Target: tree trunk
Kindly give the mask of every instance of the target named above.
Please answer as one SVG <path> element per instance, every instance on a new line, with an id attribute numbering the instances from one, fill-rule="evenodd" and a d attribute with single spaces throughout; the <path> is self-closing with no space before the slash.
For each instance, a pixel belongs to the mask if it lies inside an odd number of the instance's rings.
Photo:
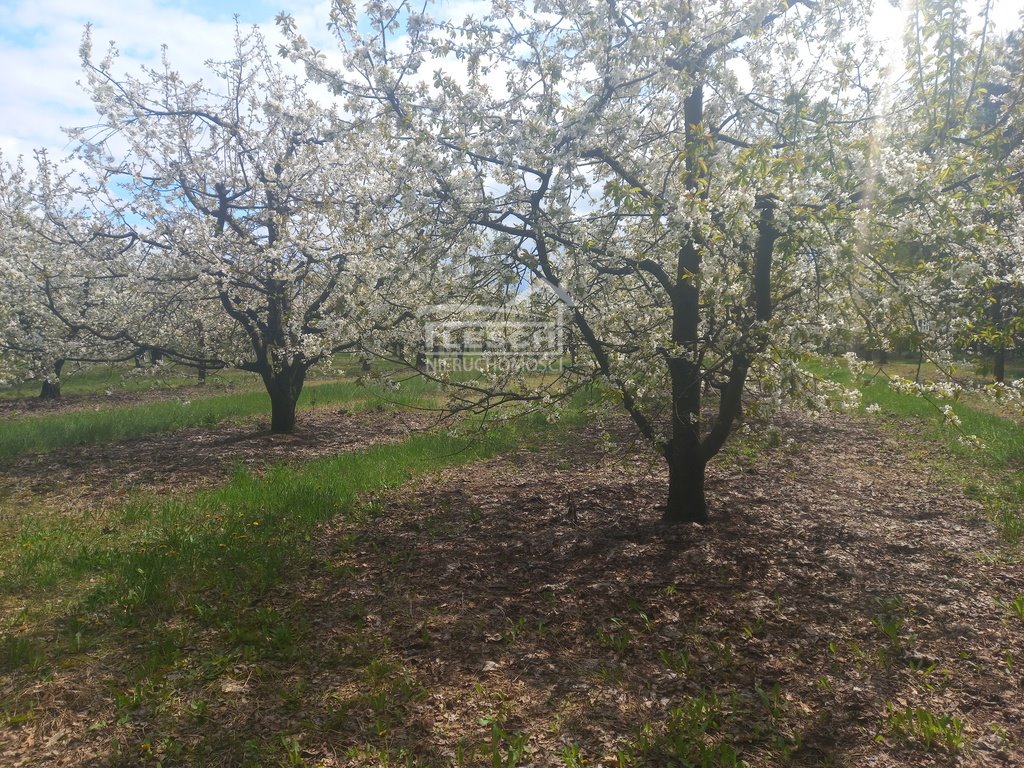
<path id="1" fill-rule="evenodd" d="M 699 441 L 694 445 L 676 445 L 674 440 L 668 450 L 669 482 L 668 500 L 662 518 L 663 523 L 678 524 L 688 522 L 707 522 L 709 513 L 705 495 L 705 472 L 706 464 L 702 456 Z"/>
<path id="2" fill-rule="evenodd" d="M 300 366 L 291 366 L 283 370 L 264 376 L 264 382 L 271 400 L 271 432 L 276 433 L 289 433 L 294 430 L 296 421 L 296 406 L 303 387 L 306 370 Z"/>
<path id="3" fill-rule="evenodd" d="M 994 350 L 993 361 L 993 373 L 995 382 L 1002 383 L 1005 381 L 1006 367 L 1006 350 L 1002 348 L 998 348 Z"/>
<path id="4" fill-rule="evenodd" d="M 742 395 L 750 364 L 746 350 L 733 352 L 727 380 L 721 388 L 717 418 L 707 435 L 703 437 L 700 425 L 703 378 L 699 364 L 684 356 L 670 358 L 669 365 L 672 393 L 672 438 L 663 449 L 669 468 L 669 497 L 662 520 L 667 523 L 706 522 L 709 513 L 704 490 L 706 463 L 723 447 L 742 408 Z M 773 315 L 771 287 L 773 253 L 778 234 L 774 221 L 775 200 L 767 196 L 758 196 L 757 205 L 760 213 L 750 305 L 758 322 L 767 323 Z M 677 283 L 674 296 L 673 339 L 685 347 L 689 342 L 695 350 L 699 321 L 699 297 L 691 281 L 684 280 Z M 680 260 L 689 258 L 692 264 L 700 265 L 692 253 L 692 243 L 683 247 Z M 755 336 L 750 340 L 756 348 L 762 348 L 765 340 Z"/>
<path id="5" fill-rule="evenodd" d="M 53 379 L 48 378 L 43 381 L 39 397 L 41 399 L 54 400 L 60 398 L 61 392 L 61 386 L 60 377 L 63 366 L 65 362 L 62 358 L 53 362 Z"/>
<path id="6" fill-rule="evenodd" d="M 1003 315 L 1003 292 L 1001 284 L 993 287 L 992 301 L 989 307 L 989 315 L 993 328 L 1002 336 L 1005 332 L 1006 325 Z M 995 382 L 1002 383 L 1005 379 L 1005 369 L 1006 355 L 1005 342 L 1004 338 L 999 338 L 993 346 L 993 374 Z"/>
<path id="7" fill-rule="evenodd" d="M 682 352 L 668 360 L 671 388 L 672 426 L 671 438 L 663 448 L 669 471 L 669 496 L 662 520 L 667 523 L 700 522 L 708 520 L 708 510 L 704 494 L 704 473 L 706 464 L 701 443 L 701 420 L 702 374 L 697 355 L 699 340 L 700 301 L 698 276 L 701 268 L 701 258 L 697 240 L 700 234 L 695 230 L 682 243 L 677 255 L 676 279 L 672 289 L 672 340 Z M 699 126 L 703 121 L 703 86 L 698 84 L 684 102 L 684 108 L 687 138 L 686 187 L 696 193 L 705 174 L 698 160 L 701 139 Z"/>
<path id="8" fill-rule="evenodd" d="M 205 385 L 207 380 L 207 367 L 204 365 L 199 365 L 197 373 L 197 385 Z"/>

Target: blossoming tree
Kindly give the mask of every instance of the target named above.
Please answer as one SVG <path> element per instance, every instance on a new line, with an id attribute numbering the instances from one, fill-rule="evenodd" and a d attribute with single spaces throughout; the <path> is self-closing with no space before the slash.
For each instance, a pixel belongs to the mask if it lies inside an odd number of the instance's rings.
<path id="1" fill-rule="evenodd" d="M 544 281 L 563 297 L 575 340 L 590 362 L 575 369 L 578 377 L 605 379 L 637 426 L 665 458 L 670 476 L 665 521 L 702 521 L 708 516 L 704 485 L 706 463 L 722 448 L 739 412 L 742 392 L 752 373 L 770 398 L 781 394 L 798 376 L 797 355 L 811 344 L 834 311 L 825 302 L 856 250 L 837 237 L 843 213 L 857 197 L 861 128 L 873 102 L 863 51 L 854 41 L 865 10 L 863 4 L 823 2 L 757 6 L 731 2 L 666 3 L 630 0 L 623 2 L 501 2 L 485 18 L 435 26 L 403 5 L 370 4 L 366 21 L 349 4 L 337 4 L 332 21 L 346 56 L 346 71 L 332 71 L 284 17 L 280 26 L 292 37 L 286 55 L 304 61 L 310 74 L 349 98 L 349 109 L 385 113 L 393 132 L 431 150 L 424 191 L 463 216 L 466 226 L 483 231 L 487 258 Z M 391 38 L 401 31 L 407 46 Z"/>
<path id="2" fill-rule="evenodd" d="M 1021 227 L 1024 199 L 1024 157 L 1022 39 L 1019 33 L 1000 35 L 990 25 L 991 0 L 986 1 L 976 22 L 967 3 L 958 1 L 915 4 L 909 20 L 907 40 L 908 75 L 895 100 L 894 118 L 889 124 L 878 175 L 879 189 L 897 204 L 879 210 L 877 251 L 888 254 L 889 265 L 913 274 L 920 287 L 917 304 L 929 327 L 923 337 L 930 354 L 941 362 L 955 347 L 989 353 L 992 373 L 998 383 L 1005 378 L 1006 355 L 1018 347 L 1024 334 L 1024 231 Z"/>
<path id="3" fill-rule="evenodd" d="M 0 223 L 6 235 L 0 250 L 0 329 L 0 378 L 10 381 L 33 379 L 42 380 L 41 398 L 60 397 L 60 378 L 66 363 L 105 362 L 130 359 L 139 350 L 120 330 L 126 305 L 130 303 L 121 292 L 125 275 L 116 245 L 109 242 L 91 243 L 87 249 L 73 246 L 87 242 L 97 219 L 88 220 L 75 205 L 74 190 L 67 177 L 44 153 L 36 153 L 37 174 L 31 179 L 20 162 L 14 167 L 0 159 Z"/>
<path id="4" fill-rule="evenodd" d="M 339 351 L 355 347 L 361 335 L 382 318 L 373 310 L 387 294 L 404 289 L 391 268 L 408 220 L 401 215 L 401 187 L 379 138 L 370 128 L 349 122 L 314 99 L 305 82 L 284 72 L 258 31 L 236 31 L 234 58 L 210 64 L 210 79 L 187 83 L 164 58 L 161 66 L 133 75 L 116 73 L 116 48 L 96 59 L 88 30 L 81 45 L 86 86 L 99 116 L 97 124 L 70 132 L 81 144 L 80 155 L 102 183 L 92 196 L 93 206 L 110 223 L 95 239 L 116 241 L 133 254 L 142 323 L 125 332 L 138 343 L 176 361 L 207 367 L 233 366 L 259 374 L 271 398 L 271 430 L 284 433 L 294 428 L 296 406 L 308 369 Z"/>

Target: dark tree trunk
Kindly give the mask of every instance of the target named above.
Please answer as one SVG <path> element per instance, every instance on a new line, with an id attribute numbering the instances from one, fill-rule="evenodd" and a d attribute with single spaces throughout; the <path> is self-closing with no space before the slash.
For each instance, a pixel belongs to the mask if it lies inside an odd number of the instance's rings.
<path id="1" fill-rule="evenodd" d="M 699 364 L 685 357 L 673 357 L 669 363 L 673 406 L 672 437 L 663 450 L 669 469 L 669 496 L 662 520 L 670 524 L 707 521 L 709 513 L 704 490 L 706 464 L 723 446 L 741 409 L 743 391 L 750 363 L 746 350 L 739 350 L 732 355 L 727 381 L 722 385 L 717 418 L 707 435 L 702 437 L 700 423 L 703 376 Z M 750 305 L 758 322 L 767 323 L 773 314 L 771 292 L 773 251 L 778 235 L 774 221 L 775 201 L 768 196 L 758 196 L 757 205 L 760 213 Z M 699 323 L 699 297 L 692 280 L 680 280 L 675 287 L 673 322 L 673 340 L 685 348 L 691 345 L 695 350 Z M 680 254 L 680 263 L 693 275 L 697 270 L 685 266 L 685 262 L 700 266 L 692 243 L 687 243 Z M 755 336 L 749 339 L 756 349 L 764 345 L 764 340 Z"/>
<path id="2" fill-rule="evenodd" d="M 60 377 L 63 366 L 65 362 L 62 358 L 53 362 L 53 378 L 44 380 L 41 387 L 39 398 L 42 399 L 52 400 L 59 399 L 61 394 L 61 386 Z"/>
<path id="3" fill-rule="evenodd" d="M 1006 368 L 1006 349 L 999 348 L 994 351 L 993 360 L 993 374 L 996 382 L 1001 383 L 1005 382 Z"/>
<path id="4" fill-rule="evenodd" d="M 701 373 L 698 365 L 683 358 L 674 358 L 669 364 L 672 393 L 672 436 L 664 450 L 669 472 L 669 494 L 662 520 L 667 523 L 702 522 L 708 519 L 708 510 L 704 493 L 704 475 L 706 463 L 700 437 Z M 694 330 L 696 329 L 696 292 L 688 285 L 677 286 L 676 326 L 680 319 L 692 321 Z M 688 294 L 692 294 L 693 306 L 681 314 L 678 299 L 689 302 Z"/>
<path id="5" fill-rule="evenodd" d="M 705 496 L 705 474 L 706 464 L 703 458 L 700 443 L 677 446 L 674 441 L 666 457 L 669 469 L 669 487 L 668 498 L 662 521 L 669 524 L 676 524 L 688 522 L 707 522 L 709 512 Z"/>
<path id="6" fill-rule="evenodd" d="M 294 430 L 296 422 L 296 406 L 303 387 L 306 370 L 303 366 L 290 366 L 282 370 L 262 376 L 271 401 L 271 432 L 276 433 L 289 433 Z"/>
<path id="7" fill-rule="evenodd" d="M 684 242 L 677 255 L 676 278 L 671 297 L 673 313 L 672 340 L 683 354 L 672 357 L 668 363 L 671 386 L 672 423 L 671 438 L 663 449 L 669 471 L 669 491 L 667 503 L 662 519 L 667 523 L 699 522 L 707 520 L 708 512 L 704 492 L 704 475 L 706 463 L 701 442 L 701 423 L 702 377 L 697 355 L 699 340 L 700 303 L 698 276 L 702 266 L 697 233 L 695 229 Z M 698 84 L 684 102 L 684 114 L 688 149 L 686 162 L 687 174 L 686 185 L 691 191 L 699 192 L 702 177 L 706 174 L 698 160 L 701 149 L 703 113 L 703 86 Z"/>
<path id="8" fill-rule="evenodd" d="M 993 287 L 992 301 L 989 306 L 988 312 L 990 321 L 994 329 L 1001 334 L 1005 331 L 1006 324 L 1003 315 L 1003 292 L 1001 284 Z M 996 382 L 1004 382 L 1006 357 L 1005 343 L 1003 339 L 998 339 L 993 349 L 993 375 Z"/>
<path id="9" fill-rule="evenodd" d="M 204 365 L 199 365 L 197 373 L 197 385 L 205 385 L 207 380 L 207 367 Z"/>

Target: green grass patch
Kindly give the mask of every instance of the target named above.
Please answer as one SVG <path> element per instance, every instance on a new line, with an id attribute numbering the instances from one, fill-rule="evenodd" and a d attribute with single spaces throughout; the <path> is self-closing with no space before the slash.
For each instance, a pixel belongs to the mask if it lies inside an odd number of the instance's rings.
<path id="1" fill-rule="evenodd" d="M 28 453 L 39 453 L 70 446 L 109 443 L 161 432 L 168 432 L 191 427 L 213 427 L 225 421 L 241 419 L 270 413 L 269 398 L 265 391 L 253 391 L 187 400 L 176 399 L 100 410 L 79 410 L 7 420 L 0 432 L 0 461 Z M 350 382 L 333 382 L 306 386 L 299 401 L 300 409 L 336 403 L 352 403 L 353 411 L 379 405 L 415 405 L 436 391 L 436 387 L 425 380 L 409 379 L 396 391 Z"/>
<path id="2" fill-rule="evenodd" d="M 965 734 L 966 723 L 958 717 L 944 713 L 937 714 L 920 707 L 897 708 L 889 702 L 883 724 L 883 731 L 905 746 L 928 752 L 938 750 L 954 753 L 961 751 L 967 742 Z"/>
<path id="3" fill-rule="evenodd" d="M 322 523 L 339 517 L 356 526 L 383 510 L 371 496 L 427 473 L 492 456 L 547 433 L 562 436 L 564 427 L 578 423 L 578 410 L 553 426 L 537 415 L 489 426 L 464 424 L 458 433 L 420 433 L 401 443 L 381 445 L 295 466 L 276 466 L 259 475 L 241 471 L 221 487 L 174 500 L 135 499 L 117 508 L 92 510 L 91 517 L 65 519 L 58 513 L 22 512 L 20 532 L 0 543 L 0 600 L 6 619 L 0 627 L 0 673 L 23 682 L 25 694 L 11 701 L 3 713 L 8 722 L 32 717 L 31 689 L 60 670 L 102 664 L 119 671 L 102 696 L 109 715 L 89 726 L 111 735 L 110 765 L 149 765 L 150 749 L 169 759 L 180 751 L 196 764 L 279 765 L 281 745 L 299 755 L 297 743 L 276 743 L 284 736 L 238 738 L 232 730 L 218 730 L 215 717 L 225 704 L 224 685 L 245 669 L 255 685 L 273 686 L 282 708 L 304 706 L 305 656 L 317 629 L 315 616 L 299 597 L 280 599 L 289 582 L 314 584 L 323 571 L 358 584 L 359 568 L 337 561 L 350 543 L 340 532 L 330 562 L 322 562 L 310 544 Z M 363 630 L 370 609 L 355 598 L 340 598 L 337 607 L 349 626 L 330 663 L 367 676 L 363 693 L 335 694 L 334 709 L 324 727 L 354 729 L 371 742 L 403 730 L 413 704 L 425 695 L 416 680 L 401 669 L 380 639 Z M 123 728 L 143 718 L 156 733 L 203 733 L 198 745 L 125 741 Z"/>
<path id="4" fill-rule="evenodd" d="M 193 369 L 174 365 L 163 365 L 158 368 L 135 369 L 128 365 L 121 364 L 78 366 L 68 364 L 61 378 L 61 396 L 93 395 L 119 391 L 136 392 L 159 388 L 163 389 L 180 388 L 197 384 L 197 374 Z M 35 397 L 39 394 L 42 382 L 38 380 L 28 380 L 9 387 L 0 388 L 0 399 L 14 399 Z M 209 372 L 210 382 L 247 384 L 251 386 L 259 386 L 259 379 L 255 375 L 240 371 Z"/>
<path id="5" fill-rule="evenodd" d="M 511 446 L 511 429 L 486 432 L 471 439 L 443 434 L 418 435 L 405 442 L 317 460 L 298 468 L 276 466 L 260 476 L 241 472 L 221 488 L 187 498 L 159 502 L 142 500 L 123 507 L 103 529 L 86 534 L 78 525 L 23 530 L 18 542 L 19 555 L 6 567 L 0 585 L 23 592 L 97 577 L 102 583 L 87 600 L 89 607 L 114 606 L 121 612 L 172 610 L 187 596 L 198 593 L 255 597 L 275 583 L 288 556 L 303 544 L 316 524 L 339 513 L 352 517 L 354 500 L 362 493 L 393 487 L 424 471 L 493 454 Z"/>
<path id="6" fill-rule="evenodd" d="M 155 367 L 149 365 L 140 369 L 129 363 L 112 364 L 66 365 L 61 381 L 61 396 L 101 395 L 110 392 L 134 392 L 154 390 L 173 390 L 197 385 L 197 371 L 190 367 L 166 362 Z M 207 386 L 216 387 L 262 390 L 262 382 L 257 374 L 237 369 L 228 368 L 208 371 Z M 309 380 L 343 377 L 354 378 L 362 374 L 361 362 L 356 356 L 348 353 L 340 353 L 332 359 L 330 366 L 318 366 L 309 372 Z M 39 396 L 42 380 L 29 380 L 10 386 L 0 387 L 0 400 L 31 398 Z M 397 366 L 387 361 L 375 361 L 375 370 L 392 370 Z"/>
<path id="7" fill-rule="evenodd" d="M 196 601 L 252 601 L 278 581 L 285 566 L 309 539 L 316 525 L 339 514 L 355 521 L 371 507 L 355 504 L 360 495 L 397 486 L 422 473 L 491 456 L 511 448 L 522 435 L 554 428 L 537 415 L 479 430 L 466 424 L 458 434 L 439 432 L 417 434 L 406 441 L 315 460 L 299 466 L 275 466 L 259 475 L 240 471 L 224 486 L 187 497 L 165 500 L 137 499 L 88 519 L 25 513 L 10 539 L 0 546 L 0 595 L 48 599 L 55 590 L 66 596 L 78 593 L 81 612 L 110 611 L 121 617 L 172 612 L 194 606 Z"/>
<path id="8" fill-rule="evenodd" d="M 877 404 L 885 414 L 892 417 L 920 422 L 925 428 L 920 435 L 926 439 L 942 443 L 952 452 L 998 469 L 1024 466 L 1024 428 L 1013 420 L 980 410 L 962 402 L 902 394 L 891 389 L 885 376 L 879 374 L 870 377 L 870 383 L 864 385 L 858 383 L 863 394 L 862 409 Z M 832 380 L 847 385 L 854 383 L 849 370 L 839 365 L 813 365 L 811 370 Z M 947 425 L 940 408 L 949 404 L 961 423 L 960 429 Z M 976 435 L 985 445 L 980 449 L 965 445 L 961 439 L 965 435 Z"/>
<path id="9" fill-rule="evenodd" d="M 928 360 L 918 363 L 917 359 L 891 356 L 885 363 L 872 362 L 867 364 L 870 370 L 880 366 L 890 374 L 902 376 L 913 380 L 917 377 L 928 380 L 943 380 L 949 378 L 950 374 L 959 381 L 979 385 L 993 383 L 991 359 L 978 357 L 971 359 L 959 360 L 948 366 L 939 366 Z M 1006 381 L 1024 377 L 1024 359 L 1012 358 L 1006 361 Z"/>

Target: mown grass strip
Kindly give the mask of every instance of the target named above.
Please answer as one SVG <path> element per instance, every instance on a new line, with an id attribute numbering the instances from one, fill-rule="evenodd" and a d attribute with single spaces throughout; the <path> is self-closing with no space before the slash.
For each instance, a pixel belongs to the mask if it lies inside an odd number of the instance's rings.
<path id="1" fill-rule="evenodd" d="M 172 363 L 163 363 L 154 367 L 135 368 L 130 362 L 77 366 L 69 363 L 61 380 L 61 396 L 100 395 L 106 392 L 129 392 L 191 388 L 197 386 L 197 371 L 193 368 Z M 249 390 L 262 390 L 262 382 L 257 374 L 230 368 L 208 372 L 208 385 L 212 387 L 238 388 Z M 339 353 L 333 358 L 329 367 L 315 368 L 310 371 L 310 378 L 355 378 L 363 373 L 361 359 L 350 353 Z M 14 385 L 0 386 L 0 401 L 37 397 L 42 384 L 42 380 L 27 380 Z M 389 361 L 377 360 L 373 363 L 375 371 L 389 371 L 398 367 Z"/>
<path id="2" fill-rule="evenodd" d="M 982 501 L 1006 541 L 1015 545 L 1024 540 L 1024 428 L 1014 420 L 983 411 L 962 402 L 926 398 L 897 392 L 891 389 L 886 378 L 880 374 L 872 377 L 867 384 L 857 383 L 863 394 L 862 411 L 875 403 L 879 406 L 883 422 L 897 430 L 901 421 L 909 420 L 922 425 L 919 432 L 900 431 L 901 440 L 915 440 L 942 445 L 949 457 L 948 461 L 934 461 L 948 477 L 963 487 L 966 493 Z M 845 366 L 814 361 L 807 367 L 816 374 L 848 386 L 854 384 L 851 373 Z M 939 409 L 948 404 L 961 422 L 959 428 L 948 425 Z M 982 441 L 980 448 L 964 443 L 964 435 L 974 435 Z"/>
<path id="3" fill-rule="evenodd" d="M 61 378 L 61 396 L 92 395 L 101 394 L 106 391 L 129 392 L 150 390 L 155 388 L 172 389 L 193 386 L 198 382 L 195 370 L 173 365 L 166 365 L 156 369 L 149 368 L 136 370 L 126 365 L 106 365 L 96 364 L 80 370 L 67 371 Z M 42 380 L 29 380 L 10 386 L 0 388 L 0 400 L 30 398 L 39 395 Z M 259 379 L 255 375 L 239 371 L 211 372 L 211 381 L 259 386 Z"/>
<path id="4" fill-rule="evenodd" d="M 225 421 L 265 414 L 269 417 L 269 399 L 265 391 L 252 391 L 191 400 L 169 400 L 132 406 L 90 411 L 83 410 L 6 420 L 0 428 L 0 461 L 28 453 L 46 452 L 64 447 L 114 442 L 156 433 L 201 426 L 213 427 Z M 426 381 L 414 379 L 405 382 L 398 391 L 386 391 L 378 387 L 365 386 L 352 382 L 336 382 L 311 385 L 305 388 L 299 402 L 300 409 L 341 402 L 361 404 L 367 408 L 376 403 L 411 405 L 433 390 L 433 385 Z"/>
<path id="5" fill-rule="evenodd" d="M 339 514 L 354 520 L 364 507 L 354 504 L 359 495 L 397 486 L 415 476 L 445 467 L 478 460 L 512 448 L 522 436 L 550 428 L 542 418 L 527 418 L 485 430 L 465 429 L 460 435 L 438 432 L 418 434 L 401 443 L 380 445 L 361 451 L 311 461 L 298 467 L 277 466 L 259 476 L 241 471 L 222 487 L 182 499 L 134 501 L 91 522 L 25 518 L 20 534 L 9 543 L 0 574 L 0 594 L 46 598 L 55 590 L 67 596 L 76 593 L 75 585 L 88 585 L 78 596 L 82 612 L 111 611 L 123 617 L 156 612 L 165 615 L 194 604 L 200 595 L 209 602 L 249 602 L 276 583 L 291 557 L 304 549 L 316 525 Z"/>
<path id="6" fill-rule="evenodd" d="M 869 369 L 870 383 L 859 386 L 863 394 L 862 409 L 876 403 L 884 413 L 893 417 L 921 422 L 926 428 L 920 435 L 929 440 L 943 443 L 954 453 L 996 468 L 1024 467 L 1024 429 L 1013 420 L 980 410 L 962 402 L 934 399 L 899 393 L 890 388 L 887 378 L 882 374 L 872 375 Z M 851 374 L 845 366 L 825 364 L 809 365 L 811 371 L 848 386 L 853 383 Z M 962 426 L 958 429 L 946 425 L 939 408 L 948 404 L 960 420 Z M 960 438 L 966 435 L 976 435 L 985 445 L 980 449 L 964 445 Z"/>

